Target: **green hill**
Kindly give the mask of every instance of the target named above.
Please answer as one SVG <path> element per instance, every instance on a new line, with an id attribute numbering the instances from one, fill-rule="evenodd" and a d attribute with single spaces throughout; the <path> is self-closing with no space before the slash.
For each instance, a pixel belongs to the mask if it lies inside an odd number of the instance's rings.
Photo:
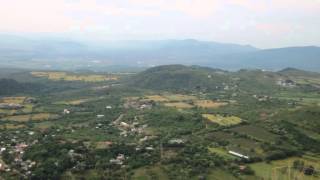
<path id="1" fill-rule="evenodd" d="M 201 67 L 195 66 L 171 65 L 164 66 L 160 66 L 149 69 L 138 74 L 131 79 L 130 80 L 129 84 L 137 87 L 144 88 L 162 90 L 168 90 L 166 89 L 175 90 L 184 90 L 207 89 L 214 89 L 223 83 L 227 83 L 231 80 L 229 76 L 226 75 L 227 72 L 221 70 Z"/>

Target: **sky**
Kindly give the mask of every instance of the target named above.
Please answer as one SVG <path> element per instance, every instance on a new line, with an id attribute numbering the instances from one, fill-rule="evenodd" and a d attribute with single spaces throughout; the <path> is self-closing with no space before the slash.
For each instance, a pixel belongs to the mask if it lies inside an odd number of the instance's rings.
<path id="1" fill-rule="evenodd" d="M 320 46 L 320 0 L 0 0 L 0 33 L 31 34 L 35 35 L 62 36 L 84 40 L 143 40 L 166 39 L 195 39 L 211 41 L 247 44 L 262 48 L 314 45 Z"/>

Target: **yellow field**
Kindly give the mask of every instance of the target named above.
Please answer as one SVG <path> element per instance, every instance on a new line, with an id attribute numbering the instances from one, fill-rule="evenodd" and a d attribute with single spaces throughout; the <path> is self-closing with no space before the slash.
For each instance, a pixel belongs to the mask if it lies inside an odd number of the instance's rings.
<path id="1" fill-rule="evenodd" d="M 58 104 L 73 105 L 78 105 L 89 101 L 92 99 L 79 99 L 77 100 L 63 101 L 56 102 L 53 104 Z"/>
<path id="2" fill-rule="evenodd" d="M 202 108 L 219 108 L 219 107 L 228 105 L 228 103 L 222 102 L 217 102 L 209 100 L 197 100 L 196 102 L 195 100 L 195 105 Z"/>
<path id="3" fill-rule="evenodd" d="M 52 114 L 48 113 L 40 113 L 36 114 L 22 115 L 20 115 L 8 116 L 1 119 L 2 120 L 14 121 L 21 122 L 26 122 L 31 120 L 32 121 L 39 121 L 52 119 L 57 118 L 57 115 Z"/>
<path id="4" fill-rule="evenodd" d="M 168 107 L 174 107 L 180 109 L 188 109 L 194 107 L 192 105 L 182 102 L 178 102 L 174 103 L 165 103 L 164 105 Z"/>
<path id="5" fill-rule="evenodd" d="M 164 97 L 164 98 L 169 100 L 170 101 L 188 101 L 195 100 L 198 98 L 195 96 L 188 95 L 176 94 L 170 94 L 162 96 Z"/>
<path id="6" fill-rule="evenodd" d="M 101 142 L 96 142 L 96 149 L 106 149 L 110 147 L 112 145 L 110 145 L 104 141 L 99 141 Z"/>
<path id="7" fill-rule="evenodd" d="M 145 97 L 149 100 L 152 100 L 158 102 L 165 102 L 170 101 L 168 99 L 162 96 L 158 95 L 150 95 L 152 96 L 147 96 Z"/>
<path id="8" fill-rule="evenodd" d="M 22 104 L 26 98 L 27 97 L 5 97 L 0 99 L 0 103 L 11 103 L 18 104 Z"/>
<path id="9" fill-rule="evenodd" d="M 57 80 L 72 81 L 76 81 L 95 82 L 99 82 L 113 80 L 117 80 L 118 78 L 117 76 L 109 75 L 110 76 L 104 75 L 74 75 L 68 74 L 65 72 L 31 72 L 32 75 L 36 77 L 44 77 L 49 79 L 52 80 L 59 81 Z"/>
<path id="10" fill-rule="evenodd" d="M 24 125 L 20 125 L 8 124 L 3 124 L 5 125 L 0 125 L 0 129 L 18 129 L 26 127 Z"/>
<path id="11" fill-rule="evenodd" d="M 220 115 L 208 114 L 202 114 L 202 116 L 210 121 L 218 124 L 222 126 L 226 126 L 235 125 L 240 123 L 243 121 L 238 117 L 234 116 L 224 117 Z"/>

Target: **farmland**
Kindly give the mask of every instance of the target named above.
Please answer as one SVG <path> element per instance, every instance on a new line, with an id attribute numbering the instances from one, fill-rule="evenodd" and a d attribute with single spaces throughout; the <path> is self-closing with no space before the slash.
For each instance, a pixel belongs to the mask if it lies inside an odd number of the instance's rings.
<path id="1" fill-rule="evenodd" d="M 293 168 L 293 162 L 297 160 L 303 161 L 305 164 L 314 166 L 318 170 L 320 167 L 319 165 L 320 163 L 319 159 L 315 160 L 313 159 L 309 159 L 306 157 L 301 157 L 303 158 L 297 157 L 293 157 L 283 160 L 278 160 L 268 164 L 266 163 L 257 163 L 250 165 L 255 172 L 258 177 L 266 179 L 286 179 L 309 180 L 313 180 L 318 178 L 320 177 L 312 177 L 304 175 L 302 171 L 301 173 L 300 171 Z"/>
<path id="2" fill-rule="evenodd" d="M 44 77 L 50 79 L 48 80 L 61 81 L 59 80 L 68 81 L 76 81 L 93 82 L 99 82 L 106 81 L 115 80 L 119 79 L 115 76 L 113 75 L 84 75 L 68 74 L 65 72 L 31 72 L 32 75 L 36 77 Z"/>
<path id="3" fill-rule="evenodd" d="M 0 156 L 6 166 L 4 171 L 0 171 L 0 179 L 19 179 L 20 177 L 44 179 L 80 179 L 84 177 L 91 179 L 195 179 L 204 178 L 209 180 L 220 179 L 244 179 L 249 180 L 272 179 L 274 174 L 279 180 L 288 178 L 289 169 L 284 166 L 290 166 L 291 178 L 315 179 L 319 177 L 319 127 L 318 89 L 314 86 L 296 85 L 277 84 L 278 80 L 289 77 L 280 73 L 249 70 L 234 72 L 222 72 L 209 68 L 179 66 L 177 72 L 174 65 L 170 69 L 170 80 L 163 82 L 164 86 L 156 87 L 138 76 L 154 79 L 164 79 L 168 73 L 151 74 L 147 71 L 136 74 L 121 75 L 121 78 L 106 80 L 108 73 L 50 72 L 21 72 L 13 78 L 39 84 L 43 89 L 34 89 L 33 83 L 30 87 L 33 91 L 9 91 L 18 93 L 0 95 L 0 103 L 6 103 L 0 111 L 0 146 L 5 148 Z M 293 168 L 294 162 L 298 162 L 300 169 L 304 170 L 311 166 L 316 169 L 312 174 Z M 179 74 L 185 70 L 190 78 L 186 83 Z M 229 151 L 237 153 L 232 155 Z"/>
<path id="4" fill-rule="evenodd" d="M 221 102 L 216 102 L 209 100 L 197 100 L 196 102 L 195 100 L 195 105 L 202 108 L 219 108 L 219 107 L 227 105 L 229 103 Z"/>
<path id="5" fill-rule="evenodd" d="M 233 116 L 223 117 L 225 116 L 210 114 L 203 114 L 202 116 L 207 119 L 211 122 L 216 123 L 222 126 L 229 126 L 238 124 L 242 122 L 242 121 L 239 117 Z"/>
<path id="6" fill-rule="evenodd" d="M 20 122 L 33 121 L 41 121 L 45 120 L 54 119 L 58 117 L 57 115 L 48 113 L 36 113 L 34 114 L 22 115 L 18 115 L 8 116 L 1 119 L 1 120 L 12 121 Z"/>

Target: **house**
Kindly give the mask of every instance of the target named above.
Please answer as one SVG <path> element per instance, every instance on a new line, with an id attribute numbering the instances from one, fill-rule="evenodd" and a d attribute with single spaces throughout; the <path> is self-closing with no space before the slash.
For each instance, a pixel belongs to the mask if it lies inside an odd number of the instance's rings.
<path id="1" fill-rule="evenodd" d="M 5 146 L 4 148 L 3 146 L 0 150 L 0 154 L 6 150 Z"/>
<path id="2" fill-rule="evenodd" d="M 70 111 L 68 109 L 64 109 L 63 114 L 70 114 Z"/>
<path id="3" fill-rule="evenodd" d="M 23 102 L 33 104 L 39 102 L 34 98 L 29 97 Z"/>
<path id="4" fill-rule="evenodd" d="M 121 122 L 120 125 L 125 128 L 129 128 L 131 126 L 129 124 L 125 122 Z"/>
<path id="5" fill-rule="evenodd" d="M 249 159 L 249 156 L 242 155 L 242 154 L 232 151 L 228 151 L 229 154 L 239 157 L 245 159 Z"/>
<path id="6" fill-rule="evenodd" d="M 171 139 L 171 141 L 170 139 L 168 143 L 172 145 L 174 144 L 179 145 L 186 143 L 183 141 L 185 140 L 179 139 Z"/>
<path id="7" fill-rule="evenodd" d="M 155 150 L 154 149 L 153 147 L 146 147 L 146 150 L 151 151 Z"/>
<path id="8" fill-rule="evenodd" d="M 97 115 L 97 118 L 102 118 L 106 115 Z"/>

